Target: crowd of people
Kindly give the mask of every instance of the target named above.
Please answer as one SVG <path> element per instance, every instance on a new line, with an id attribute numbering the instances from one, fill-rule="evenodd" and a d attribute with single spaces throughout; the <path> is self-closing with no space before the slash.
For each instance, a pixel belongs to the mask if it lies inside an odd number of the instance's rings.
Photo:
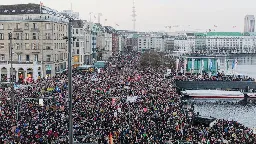
<path id="1" fill-rule="evenodd" d="M 92 142 L 108 144 L 109 143 L 129 144 L 168 143 L 178 143 L 178 141 L 184 141 L 199 144 L 241 143 L 254 144 L 256 141 L 251 129 L 244 126 L 235 121 L 219 120 L 211 127 L 204 125 L 193 125 L 193 114 L 189 114 L 184 110 L 181 96 L 176 93 L 176 89 L 173 86 L 174 79 L 164 79 L 165 67 L 161 66 L 157 69 L 154 69 L 149 66 L 146 68 L 140 68 L 140 53 L 131 52 L 127 54 L 112 58 L 104 69 L 90 73 L 73 69 L 72 81 L 73 113 L 73 119 L 74 141 L 86 143 Z M 14 107 L 10 98 L 11 88 L 3 88 L 1 91 L 0 116 L 0 143 L 27 143 L 31 144 L 42 143 L 68 143 L 69 122 L 68 111 L 68 87 L 67 71 L 50 78 L 38 80 L 24 87 L 15 90 Z M 43 103 L 39 104 L 39 100 L 43 99 Z"/>
<path id="2" fill-rule="evenodd" d="M 206 73 L 201 74 L 197 73 L 198 74 L 186 74 L 184 75 L 180 73 L 179 75 L 174 77 L 175 80 L 184 81 L 255 81 L 255 79 L 251 77 L 242 75 L 228 74 L 223 73 L 225 72 L 219 72 L 215 75 L 211 75 L 211 74 L 204 72 Z"/>

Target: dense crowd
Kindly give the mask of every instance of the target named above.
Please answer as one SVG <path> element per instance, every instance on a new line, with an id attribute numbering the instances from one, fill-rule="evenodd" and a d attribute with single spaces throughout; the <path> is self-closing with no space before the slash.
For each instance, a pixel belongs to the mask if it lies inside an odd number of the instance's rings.
<path id="1" fill-rule="evenodd" d="M 255 81 L 255 79 L 248 76 L 240 75 L 230 74 L 226 74 L 218 72 L 216 75 L 212 75 L 208 73 L 198 74 L 186 74 L 184 75 L 180 73 L 179 75 L 174 77 L 175 80 L 184 81 Z"/>
<path id="2" fill-rule="evenodd" d="M 153 69 L 149 66 L 142 69 L 139 64 L 141 54 L 137 53 L 130 53 L 125 55 L 112 58 L 104 69 L 91 73 L 81 71 L 77 70 L 73 70 L 73 79 L 72 83 L 73 89 L 73 110 L 74 140 L 81 142 L 112 143 L 133 143 L 137 144 L 160 143 L 175 143 L 179 140 L 196 143 L 209 143 L 213 144 L 230 143 L 238 144 L 243 143 L 252 144 L 256 142 L 252 130 L 234 121 L 219 120 L 211 127 L 204 125 L 193 125 L 193 115 L 189 114 L 183 108 L 183 102 L 173 86 L 173 79 L 164 79 L 165 68 L 160 66 L 158 69 Z M 68 104 L 67 71 L 50 78 L 41 79 L 31 84 L 15 90 L 15 107 L 11 107 L 11 102 L 9 98 L 10 92 L 10 88 L 1 89 L 0 120 L 0 143 L 6 143 L 11 142 L 24 143 L 68 143 Z M 43 106 L 38 104 L 39 98 L 44 100 Z M 191 111 L 192 107 L 187 110 Z"/>

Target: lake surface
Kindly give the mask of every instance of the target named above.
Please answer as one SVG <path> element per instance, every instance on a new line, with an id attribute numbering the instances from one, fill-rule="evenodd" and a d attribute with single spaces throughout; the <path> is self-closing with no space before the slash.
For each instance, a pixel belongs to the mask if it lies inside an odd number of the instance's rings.
<path id="1" fill-rule="evenodd" d="M 232 105 L 228 105 L 208 104 L 195 104 L 195 112 L 199 112 L 201 114 L 199 115 L 207 116 L 211 116 L 220 119 L 232 120 L 232 119 L 237 121 L 243 124 L 248 127 L 252 128 L 256 128 L 256 106 L 250 106 Z M 251 77 L 256 78 L 256 55 L 254 56 L 246 56 L 242 55 L 244 56 L 238 56 L 230 57 L 226 58 L 229 59 L 229 65 L 231 68 L 232 62 L 235 58 L 236 59 L 238 60 L 238 64 L 236 70 L 236 72 L 242 74 L 247 75 Z"/>

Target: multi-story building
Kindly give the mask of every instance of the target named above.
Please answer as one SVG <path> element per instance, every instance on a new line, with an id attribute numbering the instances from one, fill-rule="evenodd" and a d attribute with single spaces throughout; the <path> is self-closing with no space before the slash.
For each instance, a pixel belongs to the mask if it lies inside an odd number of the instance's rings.
<path id="1" fill-rule="evenodd" d="M 206 42 L 206 34 L 204 33 L 195 33 L 195 50 L 194 48 L 195 52 L 203 52 L 207 51 Z"/>
<path id="2" fill-rule="evenodd" d="M 72 53 L 73 61 L 72 66 L 75 68 L 82 65 L 86 64 L 87 60 L 85 58 L 85 39 L 86 41 L 85 35 L 84 24 L 82 20 L 74 20 L 73 22 L 72 20 L 73 32 L 72 36 L 76 38 L 74 39 L 73 43 L 72 48 Z"/>
<path id="3" fill-rule="evenodd" d="M 104 37 L 105 35 L 105 45 L 103 49 L 103 56 L 102 56 L 104 60 L 108 59 L 111 55 L 112 57 L 113 47 L 113 42 L 112 44 L 113 40 L 113 28 L 109 26 L 104 26 L 105 30 Z"/>
<path id="4" fill-rule="evenodd" d="M 212 52 L 217 53 L 239 53 L 243 51 L 243 34 L 239 32 L 208 32 L 206 38 L 207 43 L 207 47 L 208 51 L 212 53 Z"/>
<path id="5" fill-rule="evenodd" d="M 84 59 L 87 65 L 91 64 L 92 60 L 92 36 L 90 27 L 91 23 L 86 21 L 84 21 L 85 38 L 85 52 Z"/>
<path id="6" fill-rule="evenodd" d="M 254 15 L 246 15 L 244 19 L 244 32 L 255 32 L 255 19 Z"/>
<path id="7" fill-rule="evenodd" d="M 15 81 L 22 80 L 28 78 L 32 78 L 36 79 L 39 75 L 41 77 L 48 76 L 53 76 L 57 73 L 67 68 L 67 49 L 66 40 L 62 38 L 67 35 L 68 26 L 67 28 L 68 19 L 64 16 L 60 14 L 55 10 L 44 6 L 40 8 L 40 4 L 19 4 L 17 5 L 0 5 L 0 53 L 1 57 L 0 62 L 0 73 L 1 81 L 8 81 L 12 76 Z M 13 74 L 10 73 L 11 66 L 11 62 L 9 49 L 11 46 L 13 49 L 12 58 L 13 70 Z M 12 43 L 8 37 L 8 33 L 12 33 Z"/>
<path id="8" fill-rule="evenodd" d="M 164 43 L 164 48 L 165 50 L 164 51 L 168 53 L 170 53 L 174 51 L 174 43 L 175 37 L 173 36 L 165 36 Z"/>
<path id="9" fill-rule="evenodd" d="M 125 36 L 124 36 L 120 34 L 118 36 L 118 49 L 119 53 L 125 52 L 124 51 L 126 46 L 125 43 L 126 45 L 125 40 Z"/>
<path id="10" fill-rule="evenodd" d="M 184 32 L 183 34 L 180 34 L 175 37 L 174 46 L 174 52 L 179 53 L 188 53 L 190 51 L 189 48 L 188 43 L 187 36 Z"/>
<path id="11" fill-rule="evenodd" d="M 164 36 L 159 34 L 152 34 L 151 36 L 151 40 L 152 48 L 153 48 L 157 51 L 160 52 L 164 51 Z"/>
<path id="12" fill-rule="evenodd" d="M 143 51 L 147 51 L 151 49 L 153 49 L 151 42 L 151 38 L 150 34 L 140 34 L 138 38 L 138 51 L 143 52 Z"/>
<path id="13" fill-rule="evenodd" d="M 134 50 L 135 51 L 139 51 L 138 44 L 138 39 L 139 35 L 137 34 L 129 34 L 126 38 L 126 43 L 127 51 L 130 51 Z"/>

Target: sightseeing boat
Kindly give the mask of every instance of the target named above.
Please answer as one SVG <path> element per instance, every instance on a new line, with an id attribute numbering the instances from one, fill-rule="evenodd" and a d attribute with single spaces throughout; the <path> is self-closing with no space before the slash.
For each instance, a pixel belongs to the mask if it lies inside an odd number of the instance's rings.
<path id="1" fill-rule="evenodd" d="M 198 99 L 242 99 L 240 100 L 244 99 L 244 94 L 239 91 L 231 91 L 215 90 L 184 90 L 186 91 L 181 91 L 181 93 L 184 97 L 185 96 L 189 98 Z"/>

